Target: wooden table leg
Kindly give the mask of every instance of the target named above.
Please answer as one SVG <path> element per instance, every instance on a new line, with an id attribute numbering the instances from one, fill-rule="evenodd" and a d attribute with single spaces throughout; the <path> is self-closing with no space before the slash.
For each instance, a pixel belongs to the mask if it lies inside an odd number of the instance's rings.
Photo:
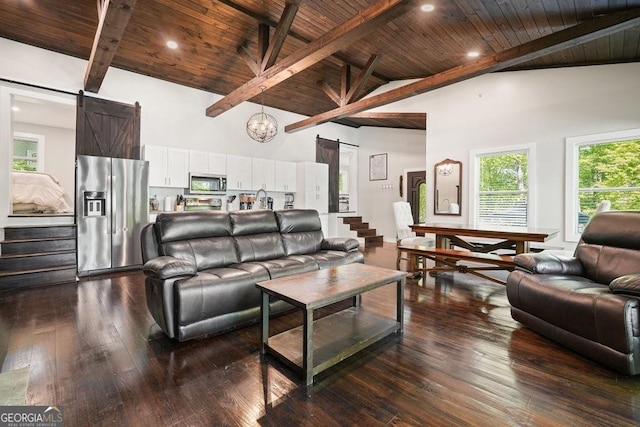
<path id="1" fill-rule="evenodd" d="M 313 309 L 304 310 L 303 339 L 303 367 L 304 379 L 307 386 L 313 385 L 313 313 Z"/>
<path id="2" fill-rule="evenodd" d="M 441 249 L 450 249 L 450 241 L 449 236 L 435 233 L 435 247 Z M 442 266 L 446 265 L 436 260 L 434 263 L 434 267 L 437 268 L 444 267 Z M 433 271 L 429 274 L 432 276 L 437 276 L 437 272 Z"/>
<path id="3" fill-rule="evenodd" d="M 444 248 L 448 249 L 449 243 L 448 244 L 449 239 L 446 235 L 436 234 L 435 237 L 435 247 L 438 248 Z"/>
<path id="4" fill-rule="evenodd" d="M 515 247 L 516 245 L 516 254 L 524 253 L 529 251 L 530 250 L 529 243 L 528 241 L 517 241 Z"/>
<path id="5" fill-rule="evenodd" d="M 266 352 L 266 347 L 268 343 L 269 333 L 269 296 L 266 292 L 262 292 L 261 315 L 261 344 L 260 351 L 263 356 Z"/>
<path id="6" fill-rule="evenodd" d="M 404 312 L 404 289 L 405 279 L 402 279 L 397 282 L 397 321 L 399 324 L 399 328 L 397 334 L 399 335 L 403 334 Z"/>

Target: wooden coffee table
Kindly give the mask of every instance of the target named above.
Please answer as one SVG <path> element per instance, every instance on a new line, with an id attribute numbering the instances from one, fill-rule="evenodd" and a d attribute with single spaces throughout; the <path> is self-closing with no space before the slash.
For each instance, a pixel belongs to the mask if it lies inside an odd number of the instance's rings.
<path id="1" fill-rule="evenodd" d="M 314 376 L 377 341 L 393 333 L 403 334 L 403 302 L 404 284 L 407 273 L 357 263 L 343 266 L 294 275 L 257 283 L 262 293 L 261 318 L 261 354 L 269 353 L 303 375 L 307 386 L 312 385 Z M 360 294 L 394 282 L 397 284 L 396 319 L 379 316 L 363 309 L 357 302 Z M 273 336 L 269 337 L 269 302 L 270 296 L 287 302 L 303 310 L 303 325 Z M 312 311 L 349 298 L 354 298 L 354 306 L 314 321 Z"/>

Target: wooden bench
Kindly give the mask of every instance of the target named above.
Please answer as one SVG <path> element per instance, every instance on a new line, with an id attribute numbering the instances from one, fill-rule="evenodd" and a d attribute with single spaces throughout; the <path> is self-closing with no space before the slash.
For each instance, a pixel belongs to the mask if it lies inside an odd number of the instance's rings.
<path id="1" fill-rule="evenodd" d="M 497 283 L 505 284 L 505 281 L 487 275 L 480 272 L 490 270 L 505 270 L 512 271 L 515 267 L 513 260 L 513 256 L 507 255 L 498 255 L 451 249 L 408 245 L 399 245 L 397 250 L 407 253 L 409 257 L 414 259 L 410 264 L 410 273 L 421 272 L 455 271 L 472 274 Z M 422 257 L 436 262 L 434 267 L 428 268 L 423 264 L 421 268 L 417 267 L 418 262 L 414 261 L 418 257 Z M 490 265 L 481 266 L 458 264 L 458 261 L 468 261 Z"/>

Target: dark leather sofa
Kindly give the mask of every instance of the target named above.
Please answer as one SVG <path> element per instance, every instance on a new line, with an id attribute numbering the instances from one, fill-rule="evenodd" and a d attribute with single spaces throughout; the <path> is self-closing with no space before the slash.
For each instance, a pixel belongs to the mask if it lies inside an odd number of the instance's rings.
<path id="1" fill-rule="evenodd" d="M 261 292 L 254 286 L 257 282 L 309 271 L 364 261 L 364 255 L 358 250 L 359 242 L 351 238 L 324 238 L 318 213 L 314 210 L 293 209 L 289 210 L 209 211 L 159 214 L 155 223 L 146 225 L 140 233 L 144 266 L 147 306 L 154 319 L 169 338 L 184 341 L 209 334 L 216 334 L 257 322 L 260 315 Z M 269 310 L 275 314 L 291 311 L 292 305 L 274 299 Z"/>
<path id="2" fill-rule="evenodd" d="M 640 212 L 604 212 L 595 215 L 587 225 L 573 255 L 543 252 L 534 254 L 519 254 L 514 259 L 517 268 L 507 277 L 507 292 L 513 318 L 537 332 L 583 355 L 625 374 L 634 375 L 640 373 Z"/>

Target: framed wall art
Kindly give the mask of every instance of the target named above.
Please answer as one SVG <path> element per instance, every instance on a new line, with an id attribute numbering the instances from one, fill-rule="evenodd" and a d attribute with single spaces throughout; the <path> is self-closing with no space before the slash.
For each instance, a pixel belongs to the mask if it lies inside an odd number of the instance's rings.
<path id="1" fill-rule="evenodd" d="M 387 153 L 379 154 L 371 155 L 369 161 L 369 181 L 382 180 L 387 180 Z"/>

